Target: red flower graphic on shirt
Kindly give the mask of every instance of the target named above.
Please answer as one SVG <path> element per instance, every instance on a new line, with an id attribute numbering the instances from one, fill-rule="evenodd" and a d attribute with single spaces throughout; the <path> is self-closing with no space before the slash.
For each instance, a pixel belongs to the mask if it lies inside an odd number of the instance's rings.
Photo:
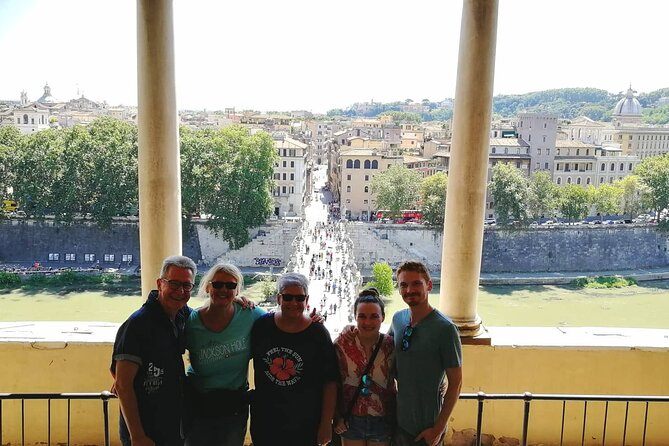
<path id="1" fill-rule="evenodd" d="M 270 367 L 270 373 L 278 379 L 278 380 L 285 381 L 296 375 L 295 364 L 293 360 L 281 357 L 274 358 Z"/>

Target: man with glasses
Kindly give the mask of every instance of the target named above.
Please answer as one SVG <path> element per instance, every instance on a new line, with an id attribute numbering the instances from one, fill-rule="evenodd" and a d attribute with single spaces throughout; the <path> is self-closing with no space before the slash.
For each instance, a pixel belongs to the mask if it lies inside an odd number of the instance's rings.
<path id="1" fill-rule="evenodd" d="M 118 330 L 113 351 L 111 370 L 115 380 L 113 389 L 118 396 L 122 415 L 120 419 L 120 438 L 124 446 L 140 446 L 149 445 L 174 446 L 183 444 L 182 420 L 184 368 L 182 357 L 184 350 L 184 326 L 190 310 L 186 305 L 190 298 L 197 269 L 195 264 L 190 258 L 182 256 L 171 256 L 164 260 L 157 283 L 157 290 L 151 291 L 146 302 L 125 321 Z"/>
<path id="2" fill-rule="evenodd" d="M 462 379 L 462 359 L 460 338 L 457 328 L 452 321 L 429 304 L 428 295 L 432 288 L 432 282 L 427 268 L 424 264 L 414 261 L 406 261 L 397 268 L 396 275 L 399 291 L 408 308 L 395 313 L 389 333 L 394 336 L 398 387 L 397 404 L 397 419 L 398 425 L 393 440 L 393 446 L 424 445 L 433 446 L 439 444 L 443 439 L 448 420 L 459 397 Z M 447 379 L 447 388 L 442 396 L 444 375 Z"/>
<path id="3" fill-rule="evenodd" d="M 303 446 L 326 445 L 331 441 L 332 425 L 336 401 L 337 384 L 339 375 L 334 347 L 328 332 L 322 324 L 314 323 L 305 312 L 308 301 L 308 279 L 300 273 L 286 273 L 277 282 L 279 311 L 267 314 L 256 321 L 251 332 L 251 353 L 254 363 L 255 390 L 251 402 L 251 433 L 254 446 L 274 446 L 278 445 Z"/>

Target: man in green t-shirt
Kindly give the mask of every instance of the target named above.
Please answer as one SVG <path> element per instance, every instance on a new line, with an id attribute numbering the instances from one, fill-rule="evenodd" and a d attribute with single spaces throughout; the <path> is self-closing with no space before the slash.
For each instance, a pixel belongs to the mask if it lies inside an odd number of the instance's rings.
<path id="1" fill-rule="evenodd" d="M 459 397 L 462 380 L 462 358 L 460 338 L 457 328 L 452 321 L 429 304 L 428 295 L 433 286 L 427 267 L 420 262 L 408 261 L 398 267 L 396 274 L 399 291 L 408 308 L 400 311 L 394 315 L 389 333 L 394 336 L 398 385 L 397 408 L 397 416 L 398 428 L 393 439 L 393 446 L 424 445 L 433 446 L 442 441 L 447 425 L 448 420 Z M 445 375 L 447 379 L 447 387 L 442 396 L 442 387 Z"/>

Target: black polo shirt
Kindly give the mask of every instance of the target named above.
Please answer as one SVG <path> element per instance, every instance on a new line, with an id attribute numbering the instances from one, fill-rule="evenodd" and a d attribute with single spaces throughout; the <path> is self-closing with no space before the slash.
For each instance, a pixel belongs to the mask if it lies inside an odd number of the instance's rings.
<path id="1" fill-rule="evenodd" d="M 158 301 L 158 291 L 152 290 L 146 302 L 125 321 L 118 330 L 114 345 L 111 368 L 113 374 L 117 360 L 126 360 L 138 363 L 139 369 L 133 384 L 137 399 L 140 418 L 146 435 L 158 444 L 178 442 L 183 438 L 182 428 L 184 367 L 182 356 L 185 350 L 184 335 L 184 326 L 190 309 L 186 306 L 177 314 L 173 324 Z M 127 436 L 127 427 L 122 416 L 120 422 L 121 437 Z"/>

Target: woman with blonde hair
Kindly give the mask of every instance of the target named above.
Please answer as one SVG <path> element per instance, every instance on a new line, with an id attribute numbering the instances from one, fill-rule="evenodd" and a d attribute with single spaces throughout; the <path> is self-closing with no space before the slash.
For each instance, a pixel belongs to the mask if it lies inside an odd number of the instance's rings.
<path id="1" fill-rule="evenodd" d="M 198 295 L 208 298 L 203 306 L 191 312 L 185 328 L 186 349 L 189 353 L 190 365 L 187 371 L 187 386 L 190 403 L 191 421 L 186 437 L 186 446 L 242 446 L 245 440 L 249 410 L 247 395 L 248 383 L 247 379 L 250 354 L 250 335 L 254 322 L 266 312 L 260 308 L 244 309 L 236 299 L 243 287 L 243 276 L 235 265 L 220 263 L 210 269 L 201 280 Z"/>

